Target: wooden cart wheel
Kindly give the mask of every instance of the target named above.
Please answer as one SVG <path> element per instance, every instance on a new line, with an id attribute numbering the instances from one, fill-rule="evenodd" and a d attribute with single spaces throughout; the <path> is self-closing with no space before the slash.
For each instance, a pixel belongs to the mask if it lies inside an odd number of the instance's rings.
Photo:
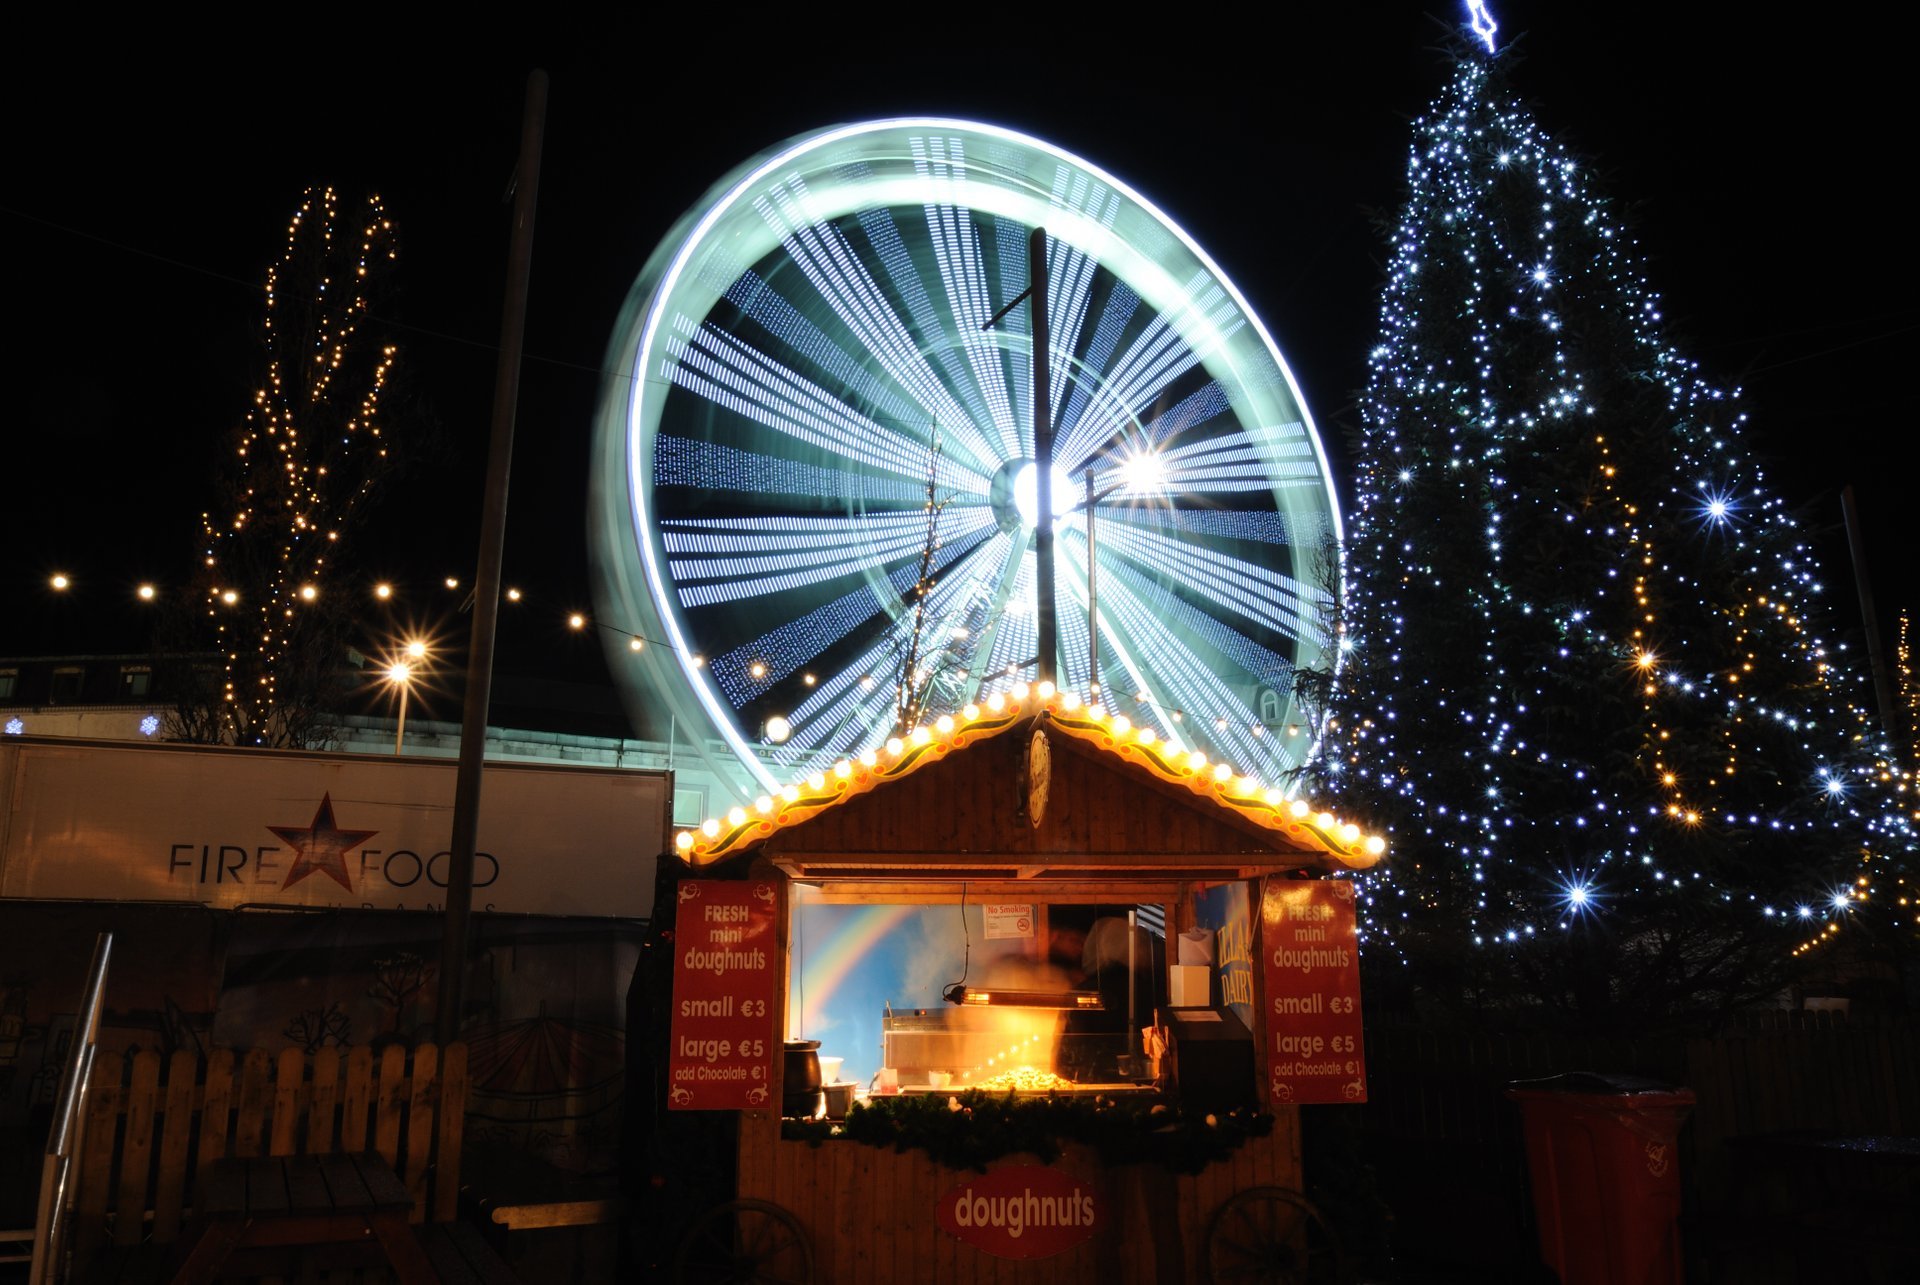
<path id="1" fill-rule="evenodd" d="M 1209 1223 L 1203 1248 L 1206 1278 L 1210 1285 L 1338 1285 L 1346 1280 L 1343 1250 L 1317 1209 L 1297 1192 L 1285 1188 L 1264 1186 L 1243 1190 L 1230 1197 L 1215 1211 Z"/>
<path id="2" fill-rule="evenodd" d="M 676 1285 L 811 1285 L 813 1250 L 806 1232 L 790 1212 L 768 1201 L 737 1199 L 708 1211 L 693 1222 L 683 1239 L 675 1259 Z"/>

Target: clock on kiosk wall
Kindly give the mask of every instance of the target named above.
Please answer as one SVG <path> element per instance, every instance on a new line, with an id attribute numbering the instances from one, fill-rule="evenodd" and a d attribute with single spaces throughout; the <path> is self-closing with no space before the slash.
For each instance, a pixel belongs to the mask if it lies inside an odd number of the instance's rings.
<path id="1" fill-rule="evenodd" d="M 1051 770 L 1051 757 L 1050 744 L 1043 728 L 1036 722 L 1028 740 L 1023 769 L 1023 803 L 1031 825 L 1037 829 L 1043 821 L 1049 797 Z"/>

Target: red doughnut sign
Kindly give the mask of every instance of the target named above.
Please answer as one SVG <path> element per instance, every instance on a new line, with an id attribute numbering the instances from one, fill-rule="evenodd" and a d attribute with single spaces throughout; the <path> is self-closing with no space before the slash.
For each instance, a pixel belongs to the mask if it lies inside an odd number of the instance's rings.
<path id="1" fill-rule="evenodd" d="M 730 881 L 690 880 L 679 883 L 673 947 L 675 962 L 670 1041 L 668 1100 L 672 1110 L 752 1109 L 779 1105 L 770 1101 L 776 1039 L 778 956 L 775 927 L 779 891 L 771 880 Z"/>

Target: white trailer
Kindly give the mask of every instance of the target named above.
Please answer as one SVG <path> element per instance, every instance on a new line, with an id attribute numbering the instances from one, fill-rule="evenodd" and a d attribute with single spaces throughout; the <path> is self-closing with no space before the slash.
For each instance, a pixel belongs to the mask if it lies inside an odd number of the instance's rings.
<path id="1" fill-rule="evenodd" d="M 0 736 L 0 898 L 198 903 L 214 907 L 287 906 L 423 910 L 443 909 L 457 765 L 452 760 Z M 651 913 L 657 855 L 669 850 L 672 773 L 504 762 L 487 764 L 483 773 L 472 905 L 479 912 L 644 918 Z"/>

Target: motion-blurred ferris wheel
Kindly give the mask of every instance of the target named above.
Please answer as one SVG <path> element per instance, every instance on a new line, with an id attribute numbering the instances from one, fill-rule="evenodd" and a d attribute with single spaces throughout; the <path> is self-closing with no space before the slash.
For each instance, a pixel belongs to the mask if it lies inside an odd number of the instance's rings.
<path id="1" fill-rule="evenodd" d="M 697 747 L 745 794 L 872 745 L 892 732 L 902 680 L 926 690 L 929 719 L 1036 673 L 1032 324 L 1025 306 L 982 328 L 1027 287 L 1029 231 L 1045 228 L 1054 438 L 1051 480 L 1060 686 L 1087 695 L 1096 661 L 1102 702 L 1163 736 L 1272 781 L 1307 754 L 1314 733 L 1292 692 L 1294 669 L 1326 664 L 1327 557 L 1340 532 L 1326 456 L 1300 394 L 1269 334 L 1206 254 L 1152 205 L 1112 176 L 1050 144 L 1001 128 L 956 120 L 896 118 L 824 130 L 781 144 L 728 174 L 666 237 L 635 284 L 617 330 L 599 418 L 592 515 L 603 623 L 647 642 L 612 658 L 637 716 Z M 1089 495 L 1096 605 L 1089 619 Z"/>

